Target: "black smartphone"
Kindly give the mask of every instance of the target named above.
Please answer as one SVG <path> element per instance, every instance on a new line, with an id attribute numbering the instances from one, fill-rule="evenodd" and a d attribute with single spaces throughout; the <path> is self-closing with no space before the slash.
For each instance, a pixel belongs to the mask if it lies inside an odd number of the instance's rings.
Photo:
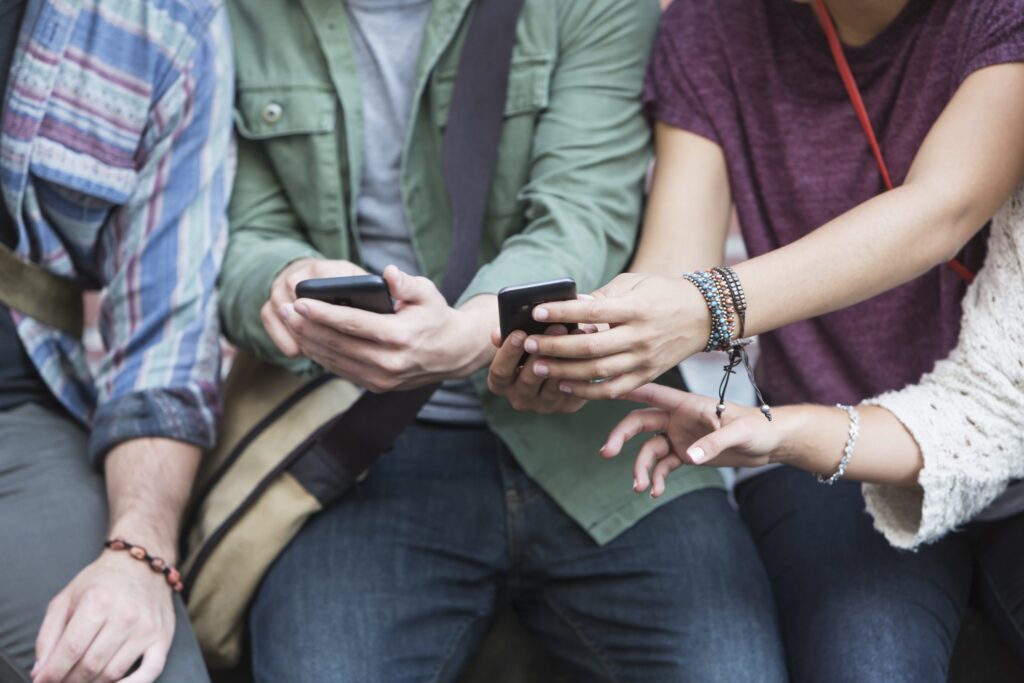
<path id="1" fill-rule="evenodd" d="M 296 297 L 313 299 L 336 305 L 347 306 L 381 314 L 394 313 L 393 302 L 386 281 L 378 275 L 359 275 L 355 276 L 311 279 L 300 282 L 296 287 Z"/>
<path id="2" fill-rule="evenodd" d="M 540 304 L 556 301 L 575 300 L 577 296 L 576 283 L 572 278 L 562 278 L 554 280 L 506 287 L 499 291 L 498 296 L 499 317 L 502 340 L 506 339 L 513 331 L 521 330 L 530 335 L 543 333 L 550 323 L 535 321 L 532 316 L 533 309 Z M 577 328 L 576 324 L 566 326 L 572 331 Z"/>

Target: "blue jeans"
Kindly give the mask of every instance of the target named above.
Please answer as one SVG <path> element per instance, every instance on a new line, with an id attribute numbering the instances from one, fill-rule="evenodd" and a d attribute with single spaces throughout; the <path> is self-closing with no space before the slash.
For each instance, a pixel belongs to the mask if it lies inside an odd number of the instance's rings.
<path id="1" fill-rule="evenodd" d="M 914 553 L 890 547 L 865 511 L 859 484 L 843 481 L 832 487 L 819 485 L 810 474 L 782 467 L 743 483 L 735 491 L 742 515 L 752 533 L 770 577 L 778 607 L 790 674 L 794 683 L 854 683 L 881 681 L 888 683 L 946 682 L 953 648 L 974 581 L 982 607 L 1021 658 L 1024 653 L 1024 514 L 999 522 L 974 524 Z"/>
<path id="2" fill-rule="evenodd" d="M 485 429 L 418 425 L 409 428 L 352 494 L 311 521 L 271 568 L 253 605 L 250 619 L 255 679 L 262 683 L 453 681 L 475 650 L 499 606 L 513 605 L 523 622 L 576 677 L 589 681 L 784 681 L 786 677 L 770 589 L 750 537 L 721 490 L 700 490 L 671 502 L 607 545 L 599 546 L 521 471 L 498 438 Z"/>

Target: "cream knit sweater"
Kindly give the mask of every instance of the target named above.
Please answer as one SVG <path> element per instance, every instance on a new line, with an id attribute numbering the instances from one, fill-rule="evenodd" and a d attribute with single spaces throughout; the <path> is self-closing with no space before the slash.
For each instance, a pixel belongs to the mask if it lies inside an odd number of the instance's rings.
<path id="1" fill-rule="evenodd" d="M 919 489 L 864 484 L 864 497 L 877 529 L 895 546 L 909 549 L 935 540 L 977 516 L 1003 492 L 1011 481 L 1024 477 L 1024 185 L 993 219 L 986 263 L 964 298 L 962 326 L 957 348 L 916 385 L 865 402 L 887 408 L 904 424 L 921 448 L 924 464 L 919 476 Z"/>

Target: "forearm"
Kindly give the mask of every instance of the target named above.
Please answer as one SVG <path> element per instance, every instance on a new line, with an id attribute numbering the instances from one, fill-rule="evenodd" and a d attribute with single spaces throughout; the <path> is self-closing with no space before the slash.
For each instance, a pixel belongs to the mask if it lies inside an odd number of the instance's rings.
<path id="1" fill-rule="evenodd" d="M 182 514 L 187 503 L 200 458 L 200 449 L 185 443 L 161 438 L 144 438 L 125 442 L 112 449 L 105 460 L 105 468 L 108 499 L 110 536 L 122 536 L 130 542 L 143 545 L 151 554 L 160 556 L 170 563 L 176 562 L 179 530 Z"/>
<path id="2" fill-rule="evenodd" d="M 988 220 L 963 211 L 957 201 L 941 201 L 932 191 L 912 186 L 906 186 L 878 196 L 858 206 L 795 242 L 735 266 L 747 294 L 746 334 L 758 334 L 853 305 L 907 282 L 950 258 Z"/>
<path id="3" fill-rule="evenodd" d="M 903 486 L 915 486 L 923 463 L 919 447 L 902 423 L 888 410 L 875 406 L 862 406 L 858 408 L 860 415 L 860 428 L 856 444 L 844 478 L 856 481 Z M 775 422 L 767 428 L 779 429 L 783 434 L 779 448 L 771 455 L 771 461 L 782 463 L 820 475 L 829 476 L 836 471 L 848 437 L 849 419 L 845 411 L 825 406 L 799 405 L 774 409 Z"/>
<path id="4" fill-rule="evenodd" d="M 755 334 L 855 304 L 899 285 L 952 258 L 1007 200 L 1024 176 L 1024 132 L 1018 113 L 1024 104 L 1024 64 L 1004 64 L 982 69 L 966 79 L 926 137 L 902 186 L 863 203 L 793 243 L 740 265 L 737 270 L 748 292 L 747 332 Z"/>

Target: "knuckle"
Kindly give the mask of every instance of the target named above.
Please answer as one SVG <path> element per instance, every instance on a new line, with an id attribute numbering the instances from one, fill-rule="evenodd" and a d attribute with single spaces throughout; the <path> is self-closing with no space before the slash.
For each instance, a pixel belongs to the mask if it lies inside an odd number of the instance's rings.
<path id="1" fill-rule="evenodd" d="M 412 341 L 410 333 L 405 330 L 395 330 L 387 334 L 386 344 L 402 347 L 408 347 Z"/>
<path id="2" fill-rule="evenodd" d="M 399 356 L 389 354 L 382 357 L 378 364 L 381 370 L 389 376 L 383 380 L 383 384 L 389 384 L 393 381 L 391 376 L 398 374 L 404 369 L 404 364 Z"/>
<path id="3" fill-rule="evenodd" d="M 78 661 L 85 654 L 85 646 L 81 641 L 75 640 L 69 640 L 64 644 L 64 649 L 68 657 L 73 661 Z"/>
<path id="4" fill-rule="evenodd" d="M 81 660 L 80 666 L 89 678 L 95 678 L 100 675 L 103 670 L 105 663 L 100 657 L 91 653 L 87 653 Z"/>
<path id="5" fill-rule="evenodd" d="M 398 384 L 397 380 L 391 377 L 387 377 L 377 382 L 382 392 L 388 392 L 392 391 L 396 388 Z"/>
<path id="6" fill-rule="evenodd" d="M 105 591 L 101 590 L 93 590 L 82 601 L 83 608 L 94 614 L 99 613 L 106 613 L 113 607 L 114 601 L 113 596 Z"/>
<path id="7" fill-rule="evenodd" d="M 145 626 L 141 615 L 136 607 L 130 606 L 123 610 L 120 615 L 120 620 L 125 626 L 132 627 Z"/>

